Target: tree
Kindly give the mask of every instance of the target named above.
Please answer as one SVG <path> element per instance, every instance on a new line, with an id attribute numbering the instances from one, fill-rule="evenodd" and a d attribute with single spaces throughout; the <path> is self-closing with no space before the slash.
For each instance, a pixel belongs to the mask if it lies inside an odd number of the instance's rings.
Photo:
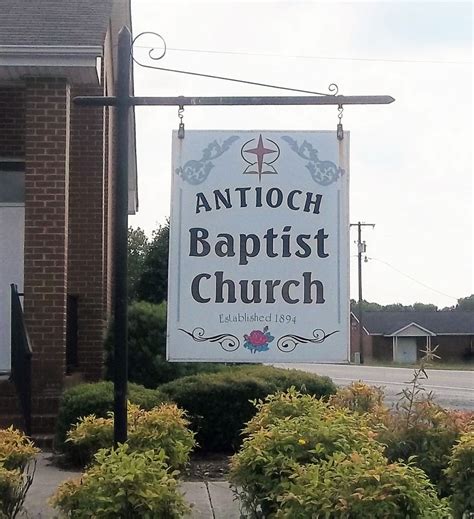
<path id="1" fill-rule="evenodd" d="M 168 299 L 167 298 L 168 270 L 169 236 L 169 219 L 165 225 L 159 227 L 153 234 L 152 240 L 149 244 L 143 265 L 143 269 L 137 285 L 137 299 L 157 304 Z"/>
<path id="2" fill-rule="evenodd" d="M 432 304 L 427 304 L 417 302 L 413 304 L 413 310 L 416 311 L 430 311 L 434 312 L 439 310 L 439 309 L 436 305 Z"/>
<path id="3" fill-rule="evenodd" d="M 386 305 L 382 306 L 382 311 L 397 312 L 406 312 L 413 311 L 413 307 L 410 305 L 404 305 L 400 303 L 393 303 Z"/>
<path id="4" fill-rule="evenodd" d="M 146 259 L 149 247 L 149 241 L 144 231 L 139 226 L 136 230 L 129 226 L 128 233 L 128 297 L 130 301 L 137 300 L 137 286 L 143 272 L 145 259 Z"/>
<path id="5" fill-rule="evenodd" d="M 455 309 L 457 310 L 466 311 L 474 311 L 474 294 L 470 294 L 472 295 L 462 298 L 458 299 L 458 303 Z"/>
<path id="6" fill-rule="evenodd" d="M 383 306 L 377 303 L 373 302 L 369 302 L 365 300 L 362 300 L 362 311 L 364 312 L 381 311 L 383 310 Z M 359 306 L 357 301 L 351 298 L 350 303 L 351 311 L 358 315 Z"/>
<path id="7" fill-rule="evenodd" d="M 434 311 L 434 312 L 439 310 L 437 306 L 433 304 L 418 303 L 418 301 L 412 305 L 404 305 L 400 303 L 394 303 L 386 305 L 381 305 L 374 302 L 369 302 L 363 299 L 362 304 L 362 311 L 365 312 L 396 312 L 394 311 L 403 312 Z M 358 312 L 358 302 L 352 299 L 351 300 L 351 309 L 357 316 Z"/>

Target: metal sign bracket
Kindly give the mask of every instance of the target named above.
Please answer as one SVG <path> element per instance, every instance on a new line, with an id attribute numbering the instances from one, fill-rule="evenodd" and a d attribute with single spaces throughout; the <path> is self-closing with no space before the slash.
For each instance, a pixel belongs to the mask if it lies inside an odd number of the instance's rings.
<path id="1" fill-rule="evenodd" d="M 114 445 L 127 441 L 127 358 L 128 354 L 127 337 L 127 247 L 128 225 L 128 169 L 129 107 L 134 106 L 177 106 L 181 108 L 185 106 L 260 106 L 279 105 L 284 106 L 335 105 L 339 107 L 338 135 L 343 134 L 341 119 L 343 105 L 360 105 L 389 104 L 394 102 L 394 98 L 386 95 L 376 96 L 346 96 L 338 95 L 337 85 L 330 85 L 329 90 L 333 94 L 326 94 L 235 79 L 164 68 L 138 62 L 133 55 L 133 46 L 137 39 L 145 34 L 154 34 L 163 40 L 164 47 L 161 56 L 154 56 L 155 48 L 151 48 L 148 54 L 151 59 L 155 61 L 162 58 L 166 52 L 166 44 L 163 38 L 155 33 L 141 33 L 132 41 L 130 30 L 125 26 L 120 30 L 118 38 L 118 55 L 116 96 L 80 96 L 74 98 L 74 103 L 81 106 L 112 106 L 117 108 L 116 127 L 117 142 L 115 148 L 115 161 L 116 167 L 114 187 L 115 191 L 114 225 L 114 246 L 113 255 L 115 262 L 114 285 L 115 289 L 114 306 L 114 369 Z M 139 97 L 131 96 L 131 64 L 132 60 L 140 66 L 153 69 L 274 88 L 309 94 L 304 96 L 251 96 L 229 97 Z"/>

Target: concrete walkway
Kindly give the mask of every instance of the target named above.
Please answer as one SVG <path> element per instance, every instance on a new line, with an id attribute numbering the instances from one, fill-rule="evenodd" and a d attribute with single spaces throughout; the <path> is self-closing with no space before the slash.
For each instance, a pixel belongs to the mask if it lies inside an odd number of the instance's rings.
<path id="1" fill-rule="evenodd" d="M 183 482 L 181 488 L 187 500 L 192 506 L 191 519 L 240 519 L 238 502 L 233 499 L 233 494 L 226 481 L 206 481 L 204 482 Z M 42 453 L 38 455 L 35 479 L 29 491 L 25 502 L 26 514 L 22 515 L 22 519 L 52 519 L 58 514 L 46 504 L 49 498 L 63 481 L 79 476 L 81 472 L 60 469 L 50 463 L 48 453 Z"/>

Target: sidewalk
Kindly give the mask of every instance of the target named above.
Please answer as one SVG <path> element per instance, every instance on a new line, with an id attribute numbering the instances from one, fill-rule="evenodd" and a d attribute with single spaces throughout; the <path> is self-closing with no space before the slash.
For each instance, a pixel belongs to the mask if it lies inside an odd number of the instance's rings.
<path id="1" fill-rule="evenodd" d="M 187 500 L 192 506 L 191 519 L 240 519 L 239 504 L 233 500 L 233 495 L 226 481 L 207 481 L 205 482 L 182 482 L 182 488 Z M 26 513 L 22 518 L 35 519 L 51 519 L 55 517 L 55 511 L 48 506 L 47 501 L 59 485 L 64 480 L 78 476 L 80 472 L 76 471 L 62 470 L 50 464 L 48 453 L 38 454 L 36 472 L 34 481 L 27 495 L 25 503 Z"/>

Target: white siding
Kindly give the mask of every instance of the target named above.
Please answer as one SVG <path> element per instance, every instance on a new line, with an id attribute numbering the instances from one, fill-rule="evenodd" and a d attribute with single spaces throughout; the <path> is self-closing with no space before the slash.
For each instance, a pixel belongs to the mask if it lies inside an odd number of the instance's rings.
<path id="1" fill-rule="evenodd" d="M 11 282 L 17 284 L 20 291 L 23 292 L 24 247 L 24 206 L 0 206 L 0 372 L 10 371 L 10 311 L 11 305 L 10 286 Z"/>

